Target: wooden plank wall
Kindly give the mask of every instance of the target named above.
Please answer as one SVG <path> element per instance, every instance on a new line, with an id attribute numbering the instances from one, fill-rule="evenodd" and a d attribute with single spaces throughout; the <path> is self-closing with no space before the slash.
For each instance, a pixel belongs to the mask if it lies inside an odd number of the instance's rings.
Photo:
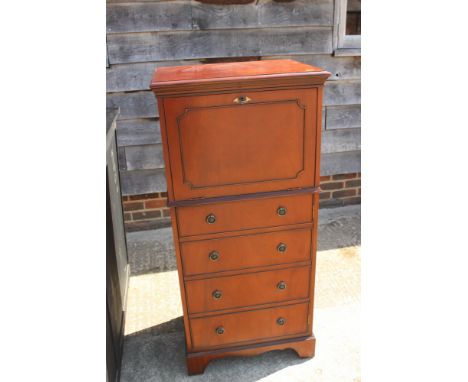
<path id="1" fill-rule="evenodd" d="M 360 57 L 333 57 L 334 13 L 334 0 L 295 0 L 291 2 L 279 2 L 272 0 L 261 0 L 245 5 L 215 5 L 186 0 L 157 1 L 107 0 L 107 106 L 121 108 L 117 131 L 120 160 L 122 191 L 123 195 L 131 195 L 166 191 L 166 186 L 157 108 L 155 99 L 148 87 L 154 69 L 160 66 L 202 64 L 205 59 L 227 57 L 259 57 L 263 60 L 290 58 L 324 68 L 333 74 L 325 86 L 323 121 L 322 174 L 327 175 L 360 171 Z"/>

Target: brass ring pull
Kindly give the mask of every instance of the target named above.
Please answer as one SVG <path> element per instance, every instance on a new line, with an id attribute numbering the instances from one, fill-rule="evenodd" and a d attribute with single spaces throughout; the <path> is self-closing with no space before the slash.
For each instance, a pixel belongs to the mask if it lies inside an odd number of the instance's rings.
<path id="1" fill-rule="evenodd" d="M 233 102 L 239 104 L 243 104 L 247 103 L 251 101 L 251 98 L 242 95 L 234 99 Z"/>
<path id="2" fill-rule="evenodd" d="M 211 213 L 212 214 L 207 215 L 206 218 L 206 222 L 209 224 L 214 224 L 216 221 L 216 217 L 215 215 Z"/>
<path id="3" fill-rule="evenodd" d="M 286 283 L 282 281 L 277 284 L 277 288 L 280 290 L 282 290 L 286 289 Z"/>
<path id="4" fill-rule="evenodd" d="M 218 290 L 215 290 L 212 294 L 212 296 L 213 298 L 218 300 L 221 299 L 222 295 L 222 292 Z"/>
<path id="5" fill-rule="evenodd" d="M 279 216 L 283 216 L 286 215 L 287 211 L 287 208 L 285 207 L 280 206 L 279 208 L 278 206 L 277 213 Z"/>
<path id="6" fill-rule="evenodd" d="M 218 327 L 217 327 L 215 331 L 216 331 L 216 334 L 220 335 L 224 334 L 225 330 L 222 326 Z"/>
<path id="7" fill-rule="evenodd" d="M 211 251 L 209 255 L 209 259 L 212 261 L 217 261 L 219 258 L 219 252 L 215 251 Z"/>
<path id="8" fill-rule="evenodd" d="M 281 253 L 282 253 L 286 252 L 287 246 L 285 243 L 279 243 L 277 247 L 277 251 Z"/>

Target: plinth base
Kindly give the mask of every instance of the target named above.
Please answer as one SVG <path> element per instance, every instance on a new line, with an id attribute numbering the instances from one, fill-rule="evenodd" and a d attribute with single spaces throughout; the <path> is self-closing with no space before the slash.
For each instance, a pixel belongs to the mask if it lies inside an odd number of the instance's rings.
<path id="1" fill-rule="evenodd" d="M 315 353 L 315 338 L 313 335 L 309 337 L 303 337 L 269 342 L 258 344 L 254 344 L 242 346 L 205 351 L 201 352 L 187 353 L 186 358 L 188 373 L 190 375 L 202 374 L 209 362 L 213 360 L 230 356 L 251 356 L 256 355 L 273 350 L 293 349 L 301 358 L 312 358 Z"/>

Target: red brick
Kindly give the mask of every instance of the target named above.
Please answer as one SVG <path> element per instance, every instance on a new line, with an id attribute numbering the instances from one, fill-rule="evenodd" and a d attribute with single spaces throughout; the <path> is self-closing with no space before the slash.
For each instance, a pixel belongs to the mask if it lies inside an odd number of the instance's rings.
<path id="1" fill-rule="evenodd" d="M 361 185 L 361 180 L 359 179 L 355 179 L 353 180 L 347 181 L 345 182 L 345 186 L 346 188 L 357 187 Z"/>
<path id="2" fill-rule="evenodd" d="M 129 197 L 127 196 L 122 196 L 122 201 L 128 201 L 129 199 Z"/>
<path id="3" fill-rule="evenodd" d="M 323 181 L 326 181 L 331 180 L 331 176 L 321 176 L 320 179 L 321 183 Z"/>
<path id="4" fill-rule="evenodd" d="M 331 192 L 321 192 L 319 196 L 319 198 L 320 200 L 329 199 L 331 195 Z"/>
<path id="5" fill-rule="evenodd" d="M 340 180 L 349 179 L 353 179 L 357 177 L 357 175 L 356 173 L 353 173 L 349 174 L 341 174 L 333 175 L 333 180 Z"/>
<path id="6" fill-rule="evenodd" d="M 170 215 L 170 210 L 167 208 L 162 210 L 164 218 L 165 217 L 169 217 Z"/>
<path id="7" fill-rule="evenodd" d="M 149 200 L 145 201 L 145 207 L 149 209 L 156 208 L 166 207 L 167 205 L 167 201 L 164 197 L 164 199 L 160 198 L 161 199 L 157 199 Z"/>
<path id="8" fill-rule="evenodd" d="M 361 188 L 359 188 L 358 191 L 358 195 L 361 195 Z"/>
<path id="9" fill-rule="evenodd" d="M 124 220 L 126 221 L 128 221 L 132 220 L 132 216 L 131 213 L 124 213 Z"/>
<path id="10" fill-rule="evenodd" d="M 153 193 L 151 194 L 133 195 L 129 196 L 129 200 L 138 200 L 149 199 L 153 199 L 158 197 L 158 195 L 157 193 Z"/>
<path id="11" fill-rule="evenodd" d="M 143 210 L 144 208 L 144 203 L 140 202 L 125 202 L 123 203 L 124 211 L 130 211 Z"/>
<path id="12" fill-rule="evenodd" d="M 161 216 L 161 211 L 159 210 L 151 210 L 153 211 L 137 212 L 132 214 L 133 216 L 133 220 L 147 220 L 151 219 L 160 218 Z"/>
<path id="13" fill-rule="evenodd" d="M 342 182 L 331 182 L 333 183 L 328 183 L 320 184 L 321 189 L 324 190 L 333 190 L 342 189 L 344 185 L 344 183 Z"/>
<path id="14" fill-rule="evenodd" d="M 332 197 L 335 198 L 348 197 L 357 195 L 356 194 L 356 190 L 354 189 L 349 189 L 345 190 L 342 190 L 333 192 Z"/>

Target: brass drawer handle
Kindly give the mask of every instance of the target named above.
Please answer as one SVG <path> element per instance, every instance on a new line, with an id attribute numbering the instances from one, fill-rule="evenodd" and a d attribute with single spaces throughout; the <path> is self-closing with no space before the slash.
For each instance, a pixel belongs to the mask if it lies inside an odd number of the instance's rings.
<path id="1" fill-rule="evenodd" d="M 281 253 L 282 253 L 286 252 L 287 248 L 287 245 L 284 243 L 279 243 L 277 247 L 277 251 Z"/>
<path id="2" fill-rule="evenodd" d="M 211 251 L 209 255 L 209 259 L 212 261 L 217 261 L 219 258 L 219 252 L 215 251 Z"/>
<path id="3" fill-rule="evenodd" d="M 277 284 L 277 288 L 280 290 L 282 290 L 286 289 L 286 283 L 282 281 L 281 281 Z"/>
<path id="4" fill-rule="evenodd" d="M 251 98 L 242 95 L 234 99 L 233 102 L 239 104 L 243 104 L 247 103 L 251 101 Z"/>
<path id="5" fill-rule="evenodd" d="M 224 327 L 220 326 L 221 327 L 217 327 L 215 331 L 216 333 L 216 334 L 220 335 L 224 334 L 225 330 Z"/>
<path id="6" fill-rule="evenodd" d="M 218 300 L 221 299 L 222 295 L 222 292 L 218 290 L 215 290 L 212 294 L 212 296 L 213 298 Z"/>
<path id="7" fill-rule="evenodd" d="M 216 216 L 214 214 L 210 213 L 210 214 L 206 216 L 206 222 L 209 224 L 214 224 L 216 221 Z"/>
<path id="8" fill-rule="evenodd" d="M 285 324 L 286 320 L 284 318 L 280 317 L 276 320 L 276 321 L 278 325 L 282 325 L 281 326 Z"/>
<path id="9" fill-rule="evenodd" d="M 287 211 L 287 208 L 285 207 L 280 206 L 279 208 L 278 206 L 277 213 L 279 216 L 283 216 L 286 215 Z"/>

